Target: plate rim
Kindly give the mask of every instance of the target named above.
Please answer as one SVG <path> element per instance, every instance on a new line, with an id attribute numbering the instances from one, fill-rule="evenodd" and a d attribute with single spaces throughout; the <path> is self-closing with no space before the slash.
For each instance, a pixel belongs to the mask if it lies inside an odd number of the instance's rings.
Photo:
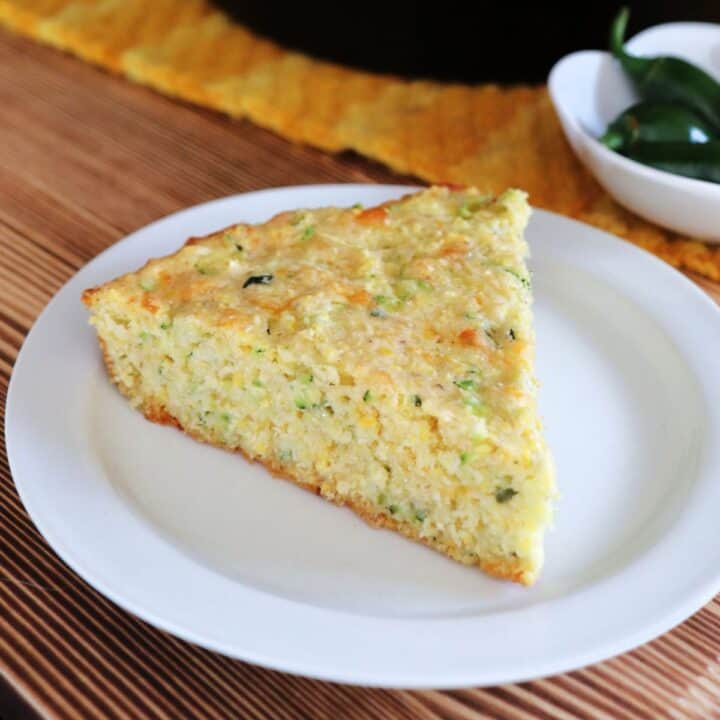
<path id="1" fill-rule="evenodd" d="M 15 432 L 16 401 L 23 373 L 24 354 L 29 353 L 33 337 L 51 312 L 56 301 L 81 275 L 89 273 L 125 244 L 171 221 L 177 221 L 202 209 L 210 212 L 222 203 L 251 202 L 260 196 L 294 194 L 302 195 L 310 191 L 329 193 L 328 203 L 333 202 L 332 194 L 339 189 L 349 192 L 366 192 L 370 189 L 391 195 L 417 190 L 419 186 L 353 183 L 288 186 L 232 195 L 191 206 L 154 221 L 122 238 L 99 254 L 76 273 L 60 288 L 36 319 L 26 337 L 13 367 L 6 402 L 5 438 L 9 463 L 14 483 L 24 505 L 35 525 L 61 559 L 86 582 L 125 610 L 161 629 L 200 646 L 268 668 L 331 681 L 379 687 L 428 688 L 454 688 L 524 681 L 567 671 L 612 657 L 653 639 L 685 619 L 712 598 L 720 589 L 720 569 L 700 587 L 695 587 L 692 596 L 674 604 L 666 613 L 641 629 L 622 638 L 609 640 L 603 645 L 559 660 L 550 658 L 533 669 L 525 668 L 514 674 L 505 670 L 495 674 L 485 671 L 480 678 L 476 670 L 452 671 L 448 677 L 440 678 L 403 675 L 402 671 L 386 679 L 369 672 L 335 671 L 326 667 L 308 668 L 306 664 L 263 657 L 215 642 L 164 619 L 148 608 L 140 607 L 108 585 L 83 563 L 47 523 L 33 501 L 31 487 L 18 466 L 20 441 Z M 589 230 L 614 244 L 623 246 L 623 253 L 629 251 L 651 268 L 674 277 L 681 288 L 714 313 L 714 323 L 720 322 L 720 310 L 706 294 L 686 277 L 649 253 L 601 230 L 547 211 L 535 210 L 553 221 L 573 224 L 584 232 Z M 720 412 L 713 416 L 713 427 L 719 427 Z M 424 622 L 458 622 L 454 620 L 425 620 Z M 583 595 L 593 590 L 589 588 L 577 593 Z M 715 380 L 720 379 L 720 371 L 715 371 Z M 402 619 L 401 623 L 405 624 L 413 621 Z M 323 608 L 322 613 L 334 612 Z"/>

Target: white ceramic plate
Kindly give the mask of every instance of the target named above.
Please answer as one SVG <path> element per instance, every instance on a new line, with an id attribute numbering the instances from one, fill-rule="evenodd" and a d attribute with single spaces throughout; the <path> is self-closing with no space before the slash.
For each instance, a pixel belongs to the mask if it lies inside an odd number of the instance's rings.
<path id="1" fill-rule="evenodd" d="M 547 563 L 541 580 L 531 589 L 493 580 L 389 532 L 369 528 L 361 520 L 231 454 L 196 443 L 174 429 L 153 425 L 131 410 L 105 378 L 94 336 L 79 300 L 81 290 L 176 249 L 188 236 L 206 233 L 240 220 L 261 221 L 281 210 L 298 206 L 372 204 L 408 190 L 397 186 L 331 185 L 280 189 L 230 197 L 180 212 L 134 233 L 91 262 L 62 289 L 39 318 L 18 357 L 7 401 L 7 443 L 14 479 L 29 513 L 54 550 L 83 578 L 122 607 L 161 628 L 200 645 L 264 666 L 326 679 L 381 686 L 444 687 L 506 683 L 573 669 L 638 646 L 684 619 L 720 590 L 720 545 L 717 541 L 720 486 L 720 314 L 714 304 L 686 279 L 645 252 L 584 225 L 536 210 L 527 233 L 532 247 L 541 403 L 562 492 L 555 529 L 547 538 Z"/>

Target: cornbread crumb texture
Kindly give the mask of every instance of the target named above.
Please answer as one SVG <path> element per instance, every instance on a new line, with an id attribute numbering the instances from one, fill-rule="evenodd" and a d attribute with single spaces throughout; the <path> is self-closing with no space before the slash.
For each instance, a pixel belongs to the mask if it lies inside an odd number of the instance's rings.
<path id="1" fill-rule="evenodd" d="M 339 503 L 349 505 L 372 522 L 393 527 L 464 562 L 525 583 L 533 582 L 542 563 L 542 533 L 550 518 L 555 485 L 536 410 L 530 280 L 524 260 L 527 250 L 522 234 L 530 212 L 523 192 L 510 189 L 495 199 L 473 190 L 454 191 L 440 186 L 376 208 L 308 209 L 282 213 L 262 226 L 238 225 L 202 239 L 192 239 L 179 252 L 85 294 L 113 379 L 136 407 L 154 419 L 171 420 L 199 439 L 247 454 Z"/>

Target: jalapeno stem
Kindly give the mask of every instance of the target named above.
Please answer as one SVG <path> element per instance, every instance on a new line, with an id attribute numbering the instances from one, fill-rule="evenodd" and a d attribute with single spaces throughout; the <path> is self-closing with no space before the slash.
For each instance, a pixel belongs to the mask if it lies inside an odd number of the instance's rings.
<path id="1" fill-rule="evenodd" d="M 624 47 L 625 35 L 630 13 L 629 8 L 626 6 L 622 7 L 611 27 L 610 36 L 610 49 L 614 57 L 619 60 L 624 69 L 633 75 L 642 75 L 649 69 L 649 59 L 634 56 L 629 54 Z"/>

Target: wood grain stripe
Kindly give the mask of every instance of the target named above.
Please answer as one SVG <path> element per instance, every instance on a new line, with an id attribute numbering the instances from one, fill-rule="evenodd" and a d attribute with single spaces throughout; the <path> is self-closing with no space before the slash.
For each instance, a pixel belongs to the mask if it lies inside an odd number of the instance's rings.
<path id="1" fill-rule="evenodd" d="M 5 311 L 13 314 L 13 319 L 22 325 L 30 325 L 29 320 L 37 314 L 29 314 L 23 317 L 23 306 L 31 302 L 37 301 L 34 309 L 41 309 L 47 302 L 47 287 L 43 288 L 38 282 L 37 273 L 33 273 L 32 268 L 25 268 L 18 264 L 14 267 L 6 266 L 0 266 L 0 283 L 6 284 L 8 288 L 4 294 L 5 300 Z M 60 283 L 52 283 L 59 288 Z"/>
<path id="2" fill-rule="evenodd" d="M 471 708 L 480 708 L 489 710 L 496 717 L 503 720 L 511 718 L 515 720 L 531 720 L 539 718 L 546 720 L 547 716 L 537 710 L 532 714 L 517 704 L 510 702 L 503 697 L 502 687 L 485 692 L 481 695 L 470 690 L 461 690 L 451 691 L 447 694 Z"/>
<path id="3" fill-rule="evenodd" d="M 628 687 L 628 676 L 632 671 L 632 681 L 633 689 L 639 691 L 645 688 L 647 696 L 651 696 L 657 707 L 657 712 L 666 711 L 673 709 L 678 712 L 683 712 L 682 706 L 677 704 L 678 698 L 672 683 L 667 681 L 667 677 L 661 673 L 652 673 L 652 665 L 647 659 L 636 656 L 631 656 L 623 659 L 622 667 L 616 662 L 617 674 L 622 673 L 623 681 L 623 686 Z"/>
<path id="4" fill-rule="evenodd" d="M 623 702 L 627 707 L 632 708 L 635 712 L 651 716 L 657 716 L 664 711 L 664 703 L 656 698 L 657 686 L 653 686 L 651 693 L 645 692 L 643 677 L 632 674 L 632 683 L 628 684 L 626 680 L 628 676 L 623 666 L 618 668 L 611 662 L 593 668 L 594 681 L 602 687 L 604 691 L 612 694 Z M 585 670 L 580 672 L 586 675 L 589 671 Z"/>
<path id="5" fill-rule="evenodd" d="M 717 623 L 707 623 L 708 627 L 703 630 L 701 627 L 697 627 L 694 623 L 688 622 L 687 632 L 683 634 L 683 654 L 687 653 L 697 658 L 700 662 L 707 661 L 710 656 L 717 660 L 717 650 L 708 638 L 707 631 L 715 633 L 719 630 Z M 703 623 L 702 616 L 695 616 L 698 626 Z M 680 638 L 676 638 L 675 641 L 680 644 Z"/>
<path id="6" fill-rule="evenodd" d="M 75 206 L 71 206 L 54 191 L 45 189 L 42 182 L 4 167 L 3 163 L 10 164 L 0 150 L 0 183 L 12 184 L 12 190 L 5 193 L 0 211 L 0 219 L 11 232 L 25 238 L 37 250 L 42 251 L 75 270 L 82 266 L 93 254 L 89 246 L 99 236 L 107 243 L 115 234 L 99 231 L 92 224 L 88 214 Z M 83 253 L 78 252 L 71 246 L 77 242 L 83 245 Z M 65 227 L 63 238 L 59 237 L 59 227 Z M 58 267 L 53 262 L 53 271 Z"/>
<path id="7" fill-rule="evenodd" d="M 678 684 L 690 684 L 707 669 L 708 659 L 698 662 L 693 662 L 691 666 L 688 660 L 688 652 L 692 650 L 685 643 L 676 645 L 677 651 L 671 656 L 661 654 L 654 646 L 643 648 L 643 663 L 656 671 L 653 675 L 653 681 L 666 688 L 672 693 L 676 693 Z M 703 695 L 703 701 L 710 705 L 716 704 L 720 698 L 720 689 L 716 688 L 714 699 Z"/>
<path id="8" fill-rule="evenodd" d="M 14 686 L 13 680 L 18 679 L 14 674 L 11 678 L 10 671 L 4 671 L 0 668 L 0 706 L 5 717 L 9 719 L 16 718 L 24 720 L 42 720 L 36 706 L 27 703 Z"/>
<path id="9" fill-rule="evenodd" d="M 138 702 L 144 702 L 152 707 L 154 713 L 162 714 L 161 709 L 148 697 L 147 689 L 143 692 L 136 692 L 136 684 L 128 681 L 126 674 L 120 671 L 118 662 L 109 663 L 83 635 L 88 629 L 79 625 L 72 615 L 58 607 L 59 598 L 66 599 L 59 593 L 51 595 L 35 584 L 20 583 L 15 586 L 14 597 L 23 604 L 16 612 L 22 613 L 26 608 L 36 619 L 35 628 L 44 629 L 43 635 L 54 640 L 53 646 L 62 649 L 64 658 L 70 660 L 78 671 L 83 673 L 88 680 L 89 687 L 102 692 L 103 697 L 107 697 L 114 703 L 113 715 L 123 714 L 117 709 L 122 708 L 124 712 L 130 712 Z"/>
<path id="10" fill-rule="evenodd" d="M 610 701 L 606 696 L 593 690 L 576 678 L 567 675 L 560 676 L 556 679 L 536 681 L 531 684 L 533 691 L 540 696 L 552 699 L 560 704 L 569 712 L 574 713 L 575 717 L 585 719 L 596 718 L 600 719 L 623 720 L 629 717 L 621 706 Z"/>
<path id="11" fill-rule="evenodd" d="M 17 630 L 13 622 L 0 615 L 0 631 L 8 649 L 14 651 L 0 654 L 0 658 L 3 662 L 3 677 L 7 678 L 18 692 L 44 717 L 73 717 L 72 705 L 67 704 L 62 693 L 52 686 L 37 685 L 38 675 L 42 672 L 42 668 L 35 665 L 32 659 L 35 649 L 33 645 L 28 643 Z"/>
<path id="12" fill-rule="evenodd" d="M 540 711 L 545 713 L 548 718 L 560 720 L 574 720 L 576 716 L 564 708 L 554 700 L 549 698 L 540 696 L 529 688 L 521 685 L 510 685 L 503 688 L 498 689 L 497 693 L 505 693 L 507 698 L 513 701 L 519 706 L 526 708 L 529 711 Z"/>
<path id="13" fill-rule="evenodd" d="M 89 691 L 98 691 L 103 703 L 94 703 L 99 707 L 89 706 L 88 710 L 99 711 L 100 717 L 118 717 L 131 709 L 132 696 L 123 695 L 120 687 L 114 686 L 93 661 L 92 655 L 87 656 L 83 653 L 90 648 L 86 645 L 77 642 L 77 636 L 73 636 L 73 642 L 68 641 L 70 634 L 67 630 L 63 633 L 58 633 L 54 626 L 54 618 L 48 613 L 40 620 L 38 616 L 39 607 L 34 603 L 32 590 L 26 586 L 15 586 L 12 593 L 5 593 L 5 600 L 15 616 L 24 619 L 26 623 L 25 627 L 38 636 L 45 645 L 43 652 L 46 659 L 56 667 L 59 659 L 72 664 L 74 675 L 73 682 L 80 685 L 85 695 Z"/>
<path id="14" fill-rule="evenodd" d="M 402 698 L 403 703 L 407 709 L 409 717 L 415 720 L 436 720 L 440 717 L 436 712 L 431 709 L 430 703 L 428 703 L 422 693 L 414 693 L 407 691 L 397 691 L 397 695 Z M 356 692 L 362 692 L 360 689 Z"/>
<path id="15" fill-rule="evenodd" d="M 104 634 L 103 625 L 112 618 L 104 615 L 102 606 L 95 606 L 91 612 L 77 602 L 77 598 L 69 597 L 66 589 L 56 586 L 53 594 L 44 596 L 43 604 L 45 616 L 55 620 L 60 619 L 58 626 L 64 627 L 75 645 L 81 645 L 92 658 L 95 671 L 102 670 L 112 675 L 116 674 L 109 663 L 92 650 L 90 643 L 99 636 L 111 641 L 113 639 Z M 148 691 L 161 690 L 161 694 L 150 703 L 152 711 L 162 715 L 169 711 L 167 707 L 160 711 L 163 698 L 176 692 L 178 688 L 185 689 L 194 703 L 188 710 L 208 712 L 208 704 L 202 700 L 200 695 L 193 692 L 192 688 L 183 688 L 183 683 L 163 678 L 164 666 L 155 661 L 145 665 L 144 646 L 136 641 L 132 634 L 128 633 L 125 638 L 130 648 L 116 648 L 112 663 L 119 667 L 126 666 L 122 673 L 136 675 L 135 682 L 145 686 L 144 691 L 138 698 L 148 699 Z M 5 557 L 5 564 L 16 572 L 20 578 L 24 576 L 12 561 Z M 59 605 L 60 599 L 68 606 L 75 608 L 75 617 L 66 613 L 63 605 Z M 14 535 L 13 540 L 23 546 L 24 542 L 19 535 Z M 55 637 L 58 645 L 66 645 L 67 641 L 60 637 Z M 65 651 L 69 654 L 74 654 L 73 646 L 66 646 Z M 46 582 L 43 573 L 37 573 L 41 583 Z M 155 677 L 156 681 L 152 686 L 145 678 Z M 32 552 L 32 548 L 26 546 L 22 548 L 27 553 Z M 37 559 L 35 565 L 44 565 L 45 561 Z M 83 638 L 83 633 L 89 633 L 90 640 Z M 28 596 L 27 605 L 33 605 L 32 600 Z M 116 677 L 115 682 L 121 684 L 120 678 Z"/>
<path id="16" fill-rule="evenodd" d="M 424 691 L 422 695 L 424 700 L 443 718 L 447 720 L 475 720 L 479 718 L 486 720 L 497 720 L 499 716 L 492 714 L 492 708 L 484 704 L 485 691 L 475 691 L 477 698 L 474 707 L 453 696 L 450 692 L 430 691 Z"/>
<path id="17" fill-rule="evenodd" d="M 0 262 L 6 277 L 18 276 L 34 287 L 42 297 L 46 297 L 54 288 L 59 287 L 67 276 L 67 270 L 56 265 L 52 262 L 38 262 L 37 253 L 29 242 L 7 227 L 0 222 L 0 230 L 8 239 L 8 244 L 3 246 L 0 252 Z"/>
<path id="18" fill-rule="evenodd" d="M 23 612 L 9 604 L 9 594 L 6 586 L 0 586 L 0 607 L 3 611 L 3 616 L 12 616 L 15 631 L 11 634 L 17 645 L 23 648 L 23 655 L 29 658 L 35 669 L 34 679 L 37 683 L 41 672 L 45 693 L 62 707 L 64 712 L 72 714 L 73 708 L 63 699 L 72 693 L 74 707 L 89 717 L 101 719 L 101 709 L 107 706 L 101 696 L 94 704 L 87 698 L 81 677 L 77 675 L 74 666 L 71 673 L 63 672 L 58 669 L 62 664 L 61 659 L 46 642 L 44 638 L 37 632 L 34 625 L 28 622 Z"/>
<path id="19" fill-rule="evenodd" d="M 68 258 L 61 255 L 49 245 L 46 238 L 31 238 L 24 234 L 21 228 L 12 227 L 0 217 L 0 232 L 6 237 L 7 242 L 0 246 L 0 258 L 5 267 L 28 267 L 32 277 L 44 276 L 46 282 L 42 284 L 43 293 L 47 294 L 52 292 L 53 287 L 58 287 L 67 279 L 69 274 L 75 272 L 83 264 L 83 260 L 78 257 Z"/>

